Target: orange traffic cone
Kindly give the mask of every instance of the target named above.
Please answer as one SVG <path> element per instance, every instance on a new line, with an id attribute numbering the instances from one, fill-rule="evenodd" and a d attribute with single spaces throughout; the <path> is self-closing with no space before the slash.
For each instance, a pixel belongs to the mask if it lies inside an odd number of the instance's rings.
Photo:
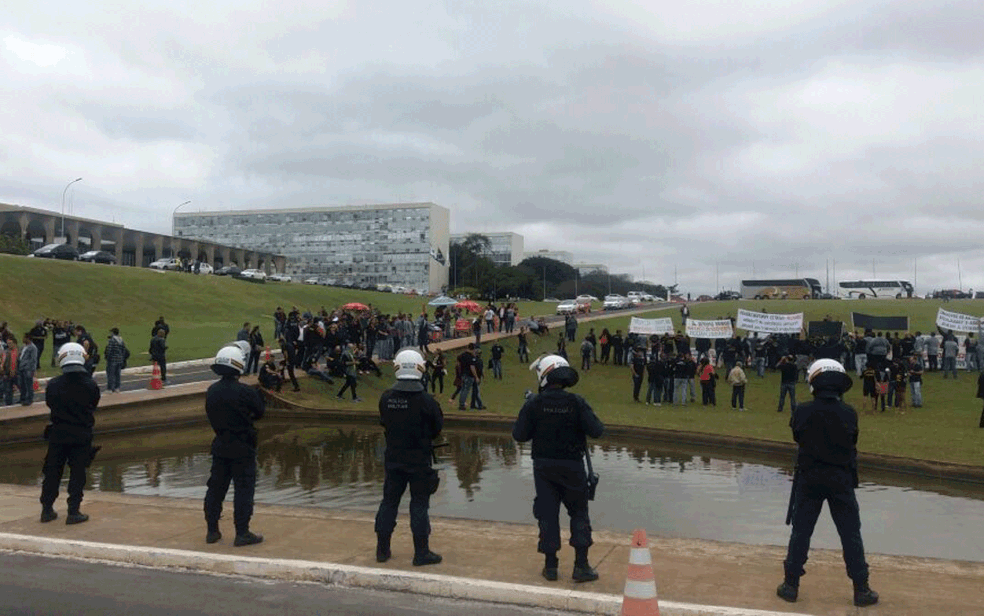
<path id="1" fill-rule="evenodd" d="M 642 529 L 636 529 L 633 534 L 621 613 L 622 616 L 659 616 L 659 612 L 656 587 L 646 532 Z"/>
<path id="2" fill-rule="evenodd" d="M 160 375 L 160 370 L 157 362 L 153 362 L 153 366 L 152 377 L 149 384 L 149 389 L 154 390 L 159 390 L 163 388 L 163 384 Z"/>
<path id="3" fill-rule="evenodd" d="M 269 346 L 265 346 L 265 351 L 264 362 L 268 362 L 272 361 L 272 355 L 271 350 Z"/>

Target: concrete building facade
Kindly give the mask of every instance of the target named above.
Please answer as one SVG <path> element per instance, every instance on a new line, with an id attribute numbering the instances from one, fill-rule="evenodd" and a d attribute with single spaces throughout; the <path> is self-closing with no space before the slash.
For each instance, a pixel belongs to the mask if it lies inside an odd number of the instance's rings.
<path id="1" fill-rule="evenodd" d="M 534 252 L 526 252 L 524 258 L 529 258 L 540 257 L 552 259 L 573 266 L 573 254 L 568 251 L 557 251 L 544 249 Z"/>
<path id="2" fill-rule="evenodd" d="M 178 257 L 207 262 L 217 268 L 234 263 L 241 268 L 258 268 L 270 273 L 274 271 L 283 272 L 286 266 L 286 258 L 280 254 L 225 245 L 216 242 L 177 237 L 126 228 L 122 225 L 72 216 L 64 216 L 52 211 L 0 203 L 0 233 L 25 238 L 33 249 L 63 240 L 80 251 L 103 250 L 114 254 L 118 265 L 145 267 L 154 261 L 166 257 Z"/>
<path id="3" fill-rule="evenodd" d="M 516 266 L 524 259 L 524 236 L 511 232 L 497 232 L 495 233 L 479 233 L 489 239 L 491 245 L 489 253 L 483 256 L 489 257 L 497 266 Z M 450 244 L 457 244 L 465 240 L 469 234 L 462 233 L 450 235 Z"/>
<path id="4" fill-rule="evenodd" d="M 329 279 L 332 284 L 377 285 L 398 285 L 424 293 L 438 292 L 447 285 L 450 211 L 434 203 L 398 203 L 379 205 L 176 213 L 174 217 L 175 234 L 179 237 L 213 241 L 287 255 L 289 262 L 287 273 L 295 277 Z"/>

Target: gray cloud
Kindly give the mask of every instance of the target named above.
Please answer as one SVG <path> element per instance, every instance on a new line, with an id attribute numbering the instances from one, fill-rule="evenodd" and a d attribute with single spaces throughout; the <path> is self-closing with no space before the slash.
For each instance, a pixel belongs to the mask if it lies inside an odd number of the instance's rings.
<path id="1" fill-rule="evenodd" d="M 0 92 L 9 103 L 0 119 L 5 138 L 0 157 L 9 171 L 0 182 L 0 200 L 57 209 L 63 184 L 77 175 L 87 179 L 75 189 L 76 213 L 160 231 L 168 230 L 173 206 L 190 198 L 199 209 L 324 205 L 430 199 L 451 208 L 453 232 L 512 230 L 525 234 L 528 249 L 568 249 L 580 259 L 667 283 L 674 277 L 695 293 L 736 286 L 742 276 L 808 274 L 822 278 L 835 262 L 837 278 L 878 274 L 917 278 L 921 292 L 957 285 L 957 257 L 964 285 L 984 288 L 980 173 L 984 158 L 979 102 L 984 92 L 984 8 L 977 2 L 880 0 L 734 4 L 695 2 L 651 7 L 633 2 L 414 2 L 361 4 L 303 2 L 271 13 L 266 3 L 112 3 L 13 7 L 0 35 Z M 44 67 L 20 55 L 25 45 L 4 45 L 5 37 L 63 48 L 64 59 Z"/>

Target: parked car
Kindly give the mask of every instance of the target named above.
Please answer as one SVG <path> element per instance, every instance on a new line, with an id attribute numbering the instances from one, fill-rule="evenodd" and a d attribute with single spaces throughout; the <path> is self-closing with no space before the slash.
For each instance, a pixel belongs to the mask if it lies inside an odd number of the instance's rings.
<path id="1" fill-rule="evenodd" d="M 311 277 L 304 280 L 303 279 L 303 284 L 314 285 L 320 284 L 319 283 L 319 279 L 316 277 Z"/>
<path id="2" fill-rule="evenodd" d="M 180 260 L 176 258 L 163 258 L 149 264 L 148 268 L 160 270 L 181 271 L 182 268 Z"/>
<path id="3" fill-rule="evenodd" d="M 736 291 L 722 291 L 714 298 L 720 301 L 741 300 L 741 294 Z"/>
<path id="4" fill-rule="evenodd" d="M 68 244 L 64 244 L 53 243 L 44 246 L 32 252 L 32 256 L 40 258 L 50 258 L 64 260 L 77 260 L 79 256 L 78 250 L 74 247 Z"/>
<path id="5" fill-rule="evenodd" d="M 200 262 L 198 266 L 198 274 L 203 275 L 209 275 L 214 273 L 214 268 L 206 262 Z"/>
<path id="6" fill-rule="evenodd" d="M 79 256 L 77 260 L 86 262 L 108 264 L 116 264 L 116 256 L 106 251 L 89 251 Z"/>
<path id="7" fill-rule="evenodd" d="M 291 282 L 292 278 L 288 275 L 284 274 L 275 273 L 268 276 L 267 280 L 271 281 L 284 282 Z"/>
<path id="8" fill-rule="evenodd" d="M 597 298 L 591 295 L 582 294 L 577 296 L 576 299 L 579 302 L 595 302 L 599 301 Z"/>
<path id="9" fill-rule="evenodd" d="M 215 275 L 224 276 L 233 276 L 235 277 L 241 274 L 242 270 L 236 266 L 231 265 L 220 268 L 214 272 Z"/>
<path id="10" fill-rule="evenodd" d="M 242 270 L 240 274 L 241 277 L 244 278 L 256 280 L 266 280 L 267 276 L 262 270 L 251 268 L 250 269 Z"/>

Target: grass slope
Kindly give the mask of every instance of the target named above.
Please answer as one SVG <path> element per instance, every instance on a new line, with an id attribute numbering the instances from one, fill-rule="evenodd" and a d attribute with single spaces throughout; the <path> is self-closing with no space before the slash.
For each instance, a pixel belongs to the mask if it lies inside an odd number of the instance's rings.
<path id="1" fill-rule="evenodd" d="M 0 321 L 7 320 L 14 331 L 21 334 L 38 318 L 73 319 L 89 328 L 100 343 L 111 326 L 120 327 L 138 365 L 146 362 L 150 328 L 158 315 L 164 315 L 171 326 L 169 360 L 176 361 L 212 356 L 218 346 L 234 338 L 243 321 L 259 322 L 268 340 L 272 333 L 272 310 L 278 305 L 315 309 L 356 301 L 376 305 L 386 312 L 419 311 L 424 299 L 407 296 L 296 284 L 254 284 L 222 277 L 153 272 L 145 269 L 42 260 L 0 255 Z M 864 415 L 858 386 L 846 398 L 861 411 L 861 447 L 862 451 L 979 465 L 984 463 L 984 430 L 976 428 L 981 406 L 976 398 L 976 375 L 961 373 L 958 381 L 944 381 L 939 374 L 927 374 L 924 385 L 925 408 L 912 410 L 902 417 L 892 412 Z M 631 402 L 631 378 L 626 367 L 597 366 L 583 375 L 575 390 L 588 400 L 605 422 L 677 429 L 789 441 L 788 413 L 777 414 L 778 376 L 770 373 L 762 381 L 753 376 L 746 393 L 746 414 L 729 411 L 730 387 L 718 385 L 718 407 L 653 407 Z M 831 301 L 790 301 L 786 300 L 693 304 L 692 318 L 714 318 L 737 314 L 738 307 L 773 312 L 804 312 L 807 321 L 829 316 L 849 323 L 851 310 L 878 315 L 909 315 L 912 330 L 932 331 L 940 302 L 928 300 Z M 482 397 L 491 411 L 514 417 L 522 403 L 522 391 L 535 385 L 527 366 L 518 362 L 514 338 L 505 341 L 505 381 L 485 380 Z M 379 394 L 392 383 L 392 369 L 384 365 L 384 378 L 360 377 L 361 405 L 346 401 L 341 406 L 373 411 Z M 333 397 L 339 385 L 322 387 L 306 385 L 298 400 L 314 406 L 339 406 Z M 615 313 L 603 320 L 579 325 L 578 340 L 591 328 L 628 329 L 629 315 Z M 944 304 L 947 310 L 984 315 L 984 301 L 962 300 Z M 547 338 L 532 338 L 531 356 L 555 350 L 556 332 Z M 553 313 L 554 304 L 528 303 L 519 306 L 523 315 Z M 679 311 L 672 309 L 643 316 L 671 316 L 679 328 Z M 453 387 L 449 378 L 440 400 L 445 409 L 452 407 L 447 400 Z M 800 400 L 809 397 L 807 386 L 798 386 Z M 570 355 L 577 365 L 577 344 L 571 344 Z"/>

